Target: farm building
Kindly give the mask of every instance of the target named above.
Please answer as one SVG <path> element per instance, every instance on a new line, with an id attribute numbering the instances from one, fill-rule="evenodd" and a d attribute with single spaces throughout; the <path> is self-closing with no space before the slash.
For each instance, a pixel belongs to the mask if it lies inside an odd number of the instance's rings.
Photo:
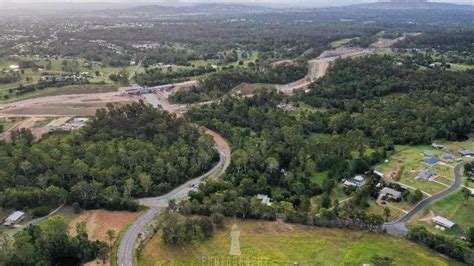
<path id="1" fill-rule="evenodd" d="M 428 157 L 424 159 L 423 162 L 425 164 L 431 166 L 436 165 L 439 161 L 439 160 L 433 157 Z"/>
<path id="2" fill-rule="evenodd" d="M 5 219 L 4 224 L 5 226 L 9 226 L 13 225 L 17 223 L 23 219 L 25 215 L 25 213 L 21 211 L 15 211 Z"/>
<path id="3" fill-rule="evenodd" d="M 436 224 L 437 225 L 441 226 L 445 228 L 451 229 L 454 225 L 455 227 L 455 223 L 444 217 L 440 216 L 436 216 L 432 218 L 432 222 Z"/>
<path id="4" fill-rule="evenodd" d="M 437 175 L 436 173 L 428 169 L 427 169 L 420 171 L 417 176 L 417 177 L 415 178 L 420 179 L 428 180 Z"/>

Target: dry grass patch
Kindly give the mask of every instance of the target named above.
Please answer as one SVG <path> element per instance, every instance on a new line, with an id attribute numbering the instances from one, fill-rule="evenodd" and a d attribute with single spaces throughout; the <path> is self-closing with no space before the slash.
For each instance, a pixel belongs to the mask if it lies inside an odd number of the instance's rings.
<path id="1" fill-rule="evenodd" d="M 115 211 L 99 210 L 92 210 L 90 211 L 85 211 L 80 215 L 71 221 L 70 226 L 70 233 L 74 235 L 76 225 L 81 222 L 85 222 L 89 236 L 90 240 L 99 240 L 103 241 L 108 242 L 106 234 L 107 230 L 111 229 L 115 231 L 117 235 L 125 228 L 127 224 L 136 219 L 140 213 L 138 212 Z"/>

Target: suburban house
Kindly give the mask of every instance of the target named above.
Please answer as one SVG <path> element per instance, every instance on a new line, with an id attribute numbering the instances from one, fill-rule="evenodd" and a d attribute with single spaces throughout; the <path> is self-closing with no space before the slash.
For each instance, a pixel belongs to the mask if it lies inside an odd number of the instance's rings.
<path id="1" fill-rule="evenodd" d="M 262 194 L 258 194 L 257 197 L 257 199 L 261 200 L 263 204 L 267 204 L 265 205 L 270 206 L 272 205 L 271 200 L 271 198 L 267 195 Z"/>
<path id="2" fill-rule="evenodd" d="M 379 197 L 384 198 L 382 197 L 386 197 L 397 200 L 401 198 L 402 193 L 401 192 L 394 189 L 388 187 L 384 187 L 380 192 Z"/>
<path id="3" fill-rule="evenodd" d="M 457 152 L 463 156 L 474 156 L 474 151 L 467 149 L 461 149 Z"/>
<path id="4" fill-rule="evenodd" d="M 438 175 L 434 172 L 428 169 L 426 169 L 421 171 L 420 171 L 417 176 L 416 179 L 419 179 L 428 180 Z"/>
<path id="5" fill-rule="evenodd" d="M 436 224 L 437 225 L 441 226 L 445 228 L 450 229 L 454 226 L 455 226 L 455 223 L 444 217 L 440 216 L 436 216 L 432 218 L 432 222 Z"/>
<path id="6" fill-rule="evenodd" d="M 451 162 L 457 159 L 457 157 L 452 154 L 446 153 L 448 154 L 442 154 L 440 157 L 441 160 L 447 162 Z"/>
<path id="7" fill-rule="evenodd" d="M 9 226 L 13 225 L 17 223 L 23 219 L 25 215 L 25 213 L 21 211 L 15 211 L 6 218 L 3 225 L 8 226 Z"/>
<path id="8" fill-rule="evenodd" d="M 433 157 L 428 157 L 424 159 L 423 162 L 425 164 L 431 166 L 436 165 L 439 161 L 439 160 Z"/>

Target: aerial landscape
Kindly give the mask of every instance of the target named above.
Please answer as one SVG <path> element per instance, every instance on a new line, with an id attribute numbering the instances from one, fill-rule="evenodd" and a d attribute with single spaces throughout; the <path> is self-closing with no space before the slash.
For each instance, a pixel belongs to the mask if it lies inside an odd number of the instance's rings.
<path id="1" fill-rule="evenodd" d="M 94 1 L 84 0 L 64 1 L 0 0 L 0 233 L 0 265 L 302 265 L 474 265 L 474 2 L 417 0 L 253 1 Z"/>

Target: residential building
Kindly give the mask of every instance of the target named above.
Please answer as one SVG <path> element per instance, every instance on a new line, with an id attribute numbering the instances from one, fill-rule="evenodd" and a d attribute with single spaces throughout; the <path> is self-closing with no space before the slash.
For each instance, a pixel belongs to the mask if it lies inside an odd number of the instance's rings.
<path id="1" fill-rule="evenodd" d="M 457 159 L 456 156 L 455 156 L 452 154 L 447 153 L 449 154 L 442 154 L 440 157 L 441 160 L 447 162 L 451 162 Z"/>
<path id="2" fill-rule="evenodd" d="M 416 178 L 419 179 L 428 180 L 438 175 L 434 172 L 428 169 L 426 169 L 421 171 L 420 171 L 417 176 Z"/>
<path id="3" fill-rule="evenodd" d="M 425 164 L 431 166 L 435 165 L 440 161 L 434 157 L 428 157 L 424 159 L 423 162 Z"/>
<path id="4" fill-rule="evenodd" d="M 378 194 L 382 197 L 386 197 L 385 196 L 396 200 L 401 198 L 402 193 L 401 192 L 394 189 L 388 187 L 384 187 L 380 192 L 380 194 Z"/>
<path id="5" fill-rule="evenodd" d="M 461 149 L 458 151 L 460 155 L 461 154 L 463 156 L 474 156 L 474 151 L 467 149 L 463 149 L 465 148 Z"/>

